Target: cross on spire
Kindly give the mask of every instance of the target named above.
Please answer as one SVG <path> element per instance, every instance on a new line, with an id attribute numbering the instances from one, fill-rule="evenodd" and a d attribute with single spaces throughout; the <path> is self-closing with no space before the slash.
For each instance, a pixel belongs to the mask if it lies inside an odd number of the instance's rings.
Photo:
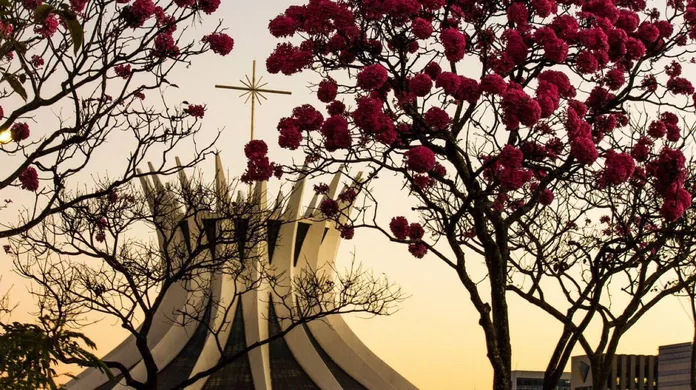
<path id="1" fill-rule="evenodd" d="M 214 85 L 217 88 L 244 91 L 239 97 L 246 97 L 245 104 L 251 100 L 251 126 L 250 139 L 254 140 L 254 126 L 255 104 L 257 101 L 261 106 L 262 99 L 267 100 L 263 93 L 276 94 L 291 95 L 293 92 L 280 90 L 266 89 L 262 88 L 267 85 L 267 81 L 262 83 L 262 76 L 257 81 L 256 76 L 256 62 L 254 59 L 252 67 L 252 76 L 250 80 L 247 74 L 245 76 L 245 80 L 240 80 L 240 82 L 243 86 Z"/>

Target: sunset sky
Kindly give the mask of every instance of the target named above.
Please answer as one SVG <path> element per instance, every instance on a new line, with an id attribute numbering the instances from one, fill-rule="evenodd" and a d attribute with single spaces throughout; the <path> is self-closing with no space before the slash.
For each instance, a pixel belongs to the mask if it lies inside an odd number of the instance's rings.
<path id="1" fill-rule="evenodd" d="M 339 254 L 339 267 L 347 265 L 353 256 L 377 274 L 386 274 L 391 281 L 399 285 L 409 297 L 392 316 L 366 319 L 359 315 L 347 317 L 347 321 L 357 334 L 379 356 L 421 389 L 491 389 L 491 371 L 486 356 L 483 334 L 477 323 L 477 315 L 455 273 L 432 256 L 417 259 L 408 254 L 405 246 L 394 244 L 372 232 L 358 230 L 353 241 L 343 241 Z M 208 105 L 203 124 L 204 136 L 212 137 L 216 130 L 224 127 L 224 132 L 217 146 L 230 177 L 243 174 L 245 161 L 242 150 L 249 137 L 250 110 L 235 91 L 215 89 L 214 84 L 239 85 L 238 80 L 251 73 L 252 60 L 257 59 L 257 73 L 270 83 L 267 88 L 290 90 L 293 95 L 268 95 L 269 100 L 256 109 L 256 137 L 268 141 L 273 160 L 288 163 L 302 155 L 277 148 L 277 121 L 290 114 L 293 107 L 307 103 L 317 104 L 318 100 L 308 88 L 310 82 L 319 82 L 318 76 L 310 72 L 290 77 L 266 74 L 265 59 L 278 42 L 267 30 L 268 21 L 293 4 L 303 4 L 300 0 L 225 1 L 218 12 L 195 31 L 201 35 L 212 30 L 220 17 L 235 41 L 234 51 L 225 58 L 211 54 L 197 58 L 189 68 L 181 67 L 169 80 L 181 87 L 167 92 L 168 99 L 174 102 L 186 101 Z M 514 296 L 509 300 L 512 322 L 513 368 L 521 370 L 543 370 L 560 330 L 557 322 Z M 624 337 L 618 353 L 656 354 L 659 345 L 690 341 L 693 333 L 693 324 L 688 312 L 688 301 L 674 298 L 660 304 Z M 410 204 L 398 180 L 387 177 L 375 188 L 378 198 L 389 199 L 380 205 L 380 215 L 384 221 L 396 215 L 409 215 Z M 98 344 L 100 353 L 106 353 L 126 336 L 111 318 L 86 328 L 86 333 Z M 26 290 L 18 278 L 9 273 L 11 263 L 6 259 L 0 265 L 0 273 L 5 274 L 1 287 L 14 284 L 14 299 L 22 302 Z M 93 161 L 97 170 L 108 171 L 116 156 L 110 153 Z M 200 166 L 211 179 L 214 161 L 210 159 Z M 31 309 L 23 301 L 16 319 L 30 318 L 22 312 Z M 189 157 L 183 149 L 180 153 L 182 159 Z M 270 188 L 277 189 L 277 181 L 273 181 Z M 469 261 L 475 264 L 477 260 L 470 256 Z"/>

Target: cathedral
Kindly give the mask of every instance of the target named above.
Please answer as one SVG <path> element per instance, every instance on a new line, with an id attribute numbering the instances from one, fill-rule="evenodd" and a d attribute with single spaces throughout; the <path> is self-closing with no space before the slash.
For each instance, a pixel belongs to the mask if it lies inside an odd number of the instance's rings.
<path id="1" fill-rule="evenodd" d="M 288 308 L 267 290 L 258 289 L 236 296 L 239 280 L 219 275 L 209 275 L 213 292 L 202 297 L 186 296 L 193 293 L 184 287 L 174 288 L 167 292 L 148 336 L 149 344 L 158 368 L 158 389 L 165 390 L 213 366 L 220 357 L 218 343 L 224 344 L 225 355 L 233 353 L 285 330 L 290 324 L 287 318 Z M 256 348 L 210 375 L 200 379 L 186 388 L 195 390 L 240 389 L 270 390 L 275 389 L 343 389 L 406 390 L 417 388 L 374 354 L 353 332 L 340 315 L 333 315 L 292 328 L 286 335 Z M 304 179 L 295 183 L 284 210 L 277 215 L 278 223 L 269 226 L 266 242 L 261 245 L 256 261 L 268 261 L 276 272 L 291 278 L 306 270 L 316 270 L 328 265 L 331 270 L 341 240 L 340 233 L 333 224 L 311 218 L 317 203 L 316 194 L 305 212 L 301 214 L 302 196 L 306 184 Z M 128 368 L 134 379 L 145 380 L 146 371 L 135 344 L 132 334 L 102 358 L 106 361 L 116 361 Z M 96 390 L 129 389 L 115 369 L 116 381 L 111 381 L 98 369 L 88 368 L 65 386 L 70 390 Z M 169 315 L 182 311 L 185 303 L 197 300 L 205 309 L 202 321 L 191 321 L 183 326 L 173 324 Z M 261 208 L 266 208 L 266 182 L 255 185 L 254 193 Z M 226 315 L 212 315 L 213 301 L 232 302 Z M 226 183 L 219 154 L 215 161 L 218 189 Z M 340 174 L 336 174 L 331 182 L 328 196 L 334 198 L 340 183 Z M 155 186 L 163 186 L 156 177 L 151 181 L 144 179 L 142 184 L 146 193 Z M 209 326 L 216 330 L 221 321 L 229 321 L 228 325 L 215 337 L 208 332 Z M 187 235 L 205 234 L 186 227 Z M 293 284 L 288 283 L 287 289 L 291 291 Z M 181 174 L 182 183 L 187 179 Z"/>

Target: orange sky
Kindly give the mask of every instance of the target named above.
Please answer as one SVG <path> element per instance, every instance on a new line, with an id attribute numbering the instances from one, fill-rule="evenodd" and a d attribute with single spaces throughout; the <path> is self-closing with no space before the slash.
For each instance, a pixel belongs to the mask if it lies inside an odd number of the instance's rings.
<path id="1" fill-rule="evenodd" d="M 363 319 L 358 315 L 346 319 L 357 334 L 381 357 L 421 389 L 485 389 L 491 387 L 491 370 L 486 359 L 483 337 L 465 291 L 452 271 L 430 256 L 418 260 L 409 255 L 405 247 L 392 244 L 374 234 L 358 231 L 354 239 L 343 243 L 339 253 L 339 265 L 349 262 L 353 252 L 358 260 L 378 274 L 385 273 L 411 297 L 401 305 L 400 311 L 389 317 Z M 225 132 L 217 145 L 222 152 L 223 161 L 232 176 L 243 173 L 244 159 L 241 146 L 248 141 L 249 109 L 234 91 L 214 89 L 216 83 L 237 84 L 239 79 L 251 71 L 251 61 L 256 58 L 259 63 L 258 70 L 269 83 L 268 88 L 292 90 L 293 96 L 269 96 L 270 101 L 257 108 L 256 136 L 269 142 L 275 161 L 290 162 L 291 154 L 276 147 L 276 127 L 278 119 L 289 114 L 294 106 L 318 102 L 307 89 L 308 81 L 318 81 L 311 72 L 291 77 L 266 74 L 264 61 L 278 42 L 266 31 L 267 22 L 291 4 L 302 3 L 298 0 L 229 1 L 224 1 L 216 17 L 223 18 L 236 42 L 233 52 L 227 58 L 211 55 L 198 59 L 189 69 L 181 69 L 169 80 L 179 85 L 181 89 L 168 91 L 169 100 L 208 104 L 203 126 L 210 136 L 216 129 L 226 127 Z M 515 298 L 510 298 L 514 369 L 542 370 L 559 331 L 557 324 L 539 311 Z M 656 354 L 658 345 L 689 341 L 694 330 L 685 302 L 673 299 L 660 305 L 624 337 L 619 349 L 620 353 Z M 385 177 L 376 189 L 378 193 L 389 194 L 389 202 L 380 205 L 384 218 L 404 214 L 409 206 L 405 195 L 398 195 L 400 181 Z M 87 333 L 100 347 L 100 352 L 105 353 L 126 335 L 110 318 L 87 329 Z M 0 273 L 4 274 L 3 287 L 14 284 L 14 299 L 24 304 L 17 313 L 18 320 L 28 318 L 21 312 L 26 310 L 25 288 L 17 277 L 8 272 L 10 265 L 7 260 L 0 263 Z M 113 155 L 105 154 L 95 159 L 93 167 L 96 171 L 112 168 Z M 212 29 L 217 18 L 208 18 L 208 22 L 198 29 L 202 34 Z M 213 169 L 212 160 L 201 167 L 209 175 Z"/>

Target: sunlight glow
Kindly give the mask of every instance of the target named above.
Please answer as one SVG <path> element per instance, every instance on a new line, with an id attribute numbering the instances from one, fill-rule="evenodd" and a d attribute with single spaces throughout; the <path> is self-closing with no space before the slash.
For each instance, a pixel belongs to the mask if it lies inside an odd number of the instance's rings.
<path id="1" fill-rule="evenodd" d="M 0 144 L 6 144 L 12 141 L 12 137 L 11 132 L 8 128 L 7 130 L 3 131 L 0 132 Z"/>

